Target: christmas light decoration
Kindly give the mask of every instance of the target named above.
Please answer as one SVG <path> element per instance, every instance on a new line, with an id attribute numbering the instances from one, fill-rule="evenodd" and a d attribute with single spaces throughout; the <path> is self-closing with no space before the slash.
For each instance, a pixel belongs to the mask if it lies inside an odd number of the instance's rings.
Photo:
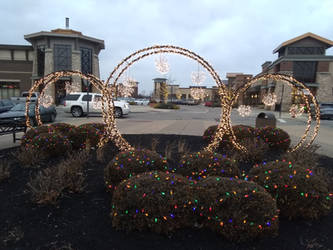
<path id="1" fill-rule="evenodd" d="M 180 47 L 167 45 L 149 47 L 136 51 L 124 59 L 114 68 L 106 82 L 101 81 L 93 75 L 85 75 L 78 71 L 61 71 L 52 73 L 37 81 L 29 91 L 29 95 L 26 100 L 26 123 L 29 128 L 31 127 L 28 117 L 28 109 L 32 94 L 35 91 L 41 86 L 45 86 L 49 84 L 53 84 L 61 77 L 67 77 L 75 75 L 87 80 L 93 84 L 102 94 L 102 108 L 103 120 L 106 125 L 105 133 L 97 146 L 102 146 L 110 140 L 121 150 L 130 150 L 134 149 L 121 135 L 116 125 L 116 121 L 114 115 L 114 106 L 113 99 L 115 95 L 118 81 L 124 72 L 134 63 L 148 56 L 164 53 L 169 53 L 178 54 L 187 57 L 196 61 L 208 71 L 218 86 L 218 92 L 220 96 L 221 104 L 221 115 L 219 124 L 214 138 L 210 144 L 202 150 L 213 152 L 218 146 L 224 136 L 228 136 L 236 149 L 247 152 L 247 149 L 242 145 L 238 143 L 232 128 L 230 119 L 232 107 L 236 102 L 240 94 L 244 93 L 250 86 L 259 81 L 271 79 L 272 80 L 284 82 L 300 90 L 307 91 L 309 99 L 304 97 L 306 109 L 310 110 L 309 100 L 314 104 L 316 123 L 313 130 L 313 134 L 306 146 L 307 147 L 313 142 L 318 133 L 320 124 L 320 113 L 318 104 L 316 99 L 306 86 L 290 76 L 277 74 L 272 74 L 258 75 L 250 80 L 236 91 L 228 90 L 216 72 L 210 64 L 201 57 L 194 53 L 186 49 Z M 311 127 L 311 115 L 309 111 L 307 126 L 304 134 L 299 142 L 291 151 L 297 150 L 305 141 Z M 42 124 L 38 109 L 40 101 L 39 99 L 36 104 L 36 108 L 35 112 L 38 125 Z"/>
<path id="2" fill-rule="evenodd" d="M 303 104 L 295 104 L 291 105 L 291 106 L 289 110 L 289 113 L 292 118 L 300 117 L 304 112 L 305 110 L 305 105 Z"/>
<path id="3" fill-rule="evenodd" d="M 264 95 L 262 99 L 262 101 L 265 105 L 269 106 L 273 106 L 277 101 L 277 97 L 275 93 L 269 93 L 265 95 Z"/>
<path id="4" fill-rule="evenodd" d="M 53 105 L 54 101 L 52 97 L 44 92 L 41 94 L 40 101 L 40 105 L 46 108 L 47 108 Z"/>
<path id="5" fill-rule="evenodd" d="M 167 58 L 161 55 L 159 57 L 155 59 L 155 66 L 157 71 L 161 74 L 167 74 L 169 71 L 169 66 Z"/>
<path id="6" fill-rule="evenodd" d="M 252 111 L 250 106 L 248 105 L 240 105 L 237 110 L 240 116 L 244 117 L 249 116 L 250 116 L 251 112 Z"/>
<path id="7" fill-rule="evenodd" d="M 191 79 L 193 83 L 199 85 L 205 81 L 206 77 L 205 73 L 202 71 L 195 71 L 197 72 L 192 72 L 191 75 Z"/>
<path id="8" fill-rule="evenodd" d="M 198 88 L 190 88 L 190 93 L 193 98 L 193 99 L 198 100 L 203 100 L 207 95 L 207 94 L 204 88 L 196 87 Z"/>

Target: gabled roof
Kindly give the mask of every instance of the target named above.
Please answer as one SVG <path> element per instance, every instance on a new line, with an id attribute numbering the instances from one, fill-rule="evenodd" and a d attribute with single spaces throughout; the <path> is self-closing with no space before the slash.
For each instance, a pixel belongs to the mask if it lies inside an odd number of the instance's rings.
<path id="1" fill-rule="evenodd" d="M 278 52 L 281 48 L 291 44 L 308 37 L 315 39 L 319 41 L 328 45 L 327 47 L 329 48 L 329 47 L 333 46 L 333 41 L 327 39 L 319 36 L 310 32 L 309 32 L 302 35 L 296 37 L 292 39 L 286 41 L 281 44 L 275 49 L 274 49 L 273 53 L 274 53 Z"/>

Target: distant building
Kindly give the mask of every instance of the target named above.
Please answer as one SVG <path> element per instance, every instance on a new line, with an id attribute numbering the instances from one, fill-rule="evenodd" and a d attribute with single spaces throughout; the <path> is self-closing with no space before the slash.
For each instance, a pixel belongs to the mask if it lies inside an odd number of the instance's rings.
<path id="1" fill-rule="evenodd" d="M 226 76 L 228 80 L 227 85 L 228 89 L 236 90 L 246 84 L 246 83 L 252 76 L 251 74 L 235 73 L 227 73 Z M 249 90 L 239 96 L 237 102 L 240 105 L 244 105 L 255 104 L 257 101 L 257 96 L 254 89 L 249 89 Z"/>
<path id="2" fill-rule="evenodd" d="M 0 99 L 5 99 L 9 98 L 13 96 L 19 96 L 21 92 L 27 90 L 31 88 L 31 80 L 33 65 L 33 47 L 24 45 L 0 45 Z"/>
<path id="3" fill-rule="evenodd" d="M 183 87 L 179 87 L 181 86 L 177 84 L 167 84 L 167 79 L 165 78 L 155 78 L 154 80 L 153 78 L 154 84 L 154 89 L 152 98 L 158 102 L 162 100 L 161 85 L 166 83 L 166 87 L 168 92 L 168 101 L 185 100 L 193 100 L 193 98 L 191 95 L 191 88 L 198 88 L 199 86 L 191 86 L 187 88 Z M 217 101 L 219 100 L 218 93 L 218 89 L 217 87 L 207 88 L 207 86 L 200 86 L 200 88 L 204 88 L 206 96 L 203 101 Z"/>
<path id="4" fill-rule="evenodd" d="M 15 91 L 0 90 L 0 97 L 5 98 L 17 95 L 21 92 L 28 91 L 31 87 L 33 82 L 52 72 L 62 70 L 77 70 L 87 74 L 92 74 L 98 77 L 100 76 L 98 56 L 101 50 L 105 48 L 104 41 L 92 37 L 84 36 L 81 32 L 69 29 L 67 22 L 66 29 L 56 29 L 49 32 L 43 31 L 23 36 L 33 46 L 11 45 L 0 45 L 0 89 L 5 89 L 10 85 Z M 48 93 L 55 99 L 57 105 L 66 94 L 65 86 L 65 82 L 69 81 L 80 90 L 87 91 L 87 84 L 85 80 L 82 80 L 78 77 L 60 78 L 55 85 L 51 86 L 47 89 Z M 96 90 L 90 86 L 90 91 Z"/>
<path id="5" fill-rule="evenodd" d="M 324 38 L 309 32 L 282 43 L 272 53 L 278 53 L 278 58 L 273 62 L 267 61 L 262 66 L 262 73 L 278 73 L 290 75 L 306 85 L 316 97 L 319 102 L 333 102 L 333 56 L 327 56 L 325 50 L 333 46 L 333 41 Z M 261 97 L 267 93 L 274 92 L 277 96 L 278 103 L 270 109 L 279 110 L 281 107 L 283 111 L 288 110 L 291 104 L 302 102 L 301 93 L 294 88 L 292 88 L 287 85 L 277 84 L 273 81 L 265 81 L 261 83 L 260 89 L 257 94 Z M 279 104 L 282 100 L 282 106 Z"/>

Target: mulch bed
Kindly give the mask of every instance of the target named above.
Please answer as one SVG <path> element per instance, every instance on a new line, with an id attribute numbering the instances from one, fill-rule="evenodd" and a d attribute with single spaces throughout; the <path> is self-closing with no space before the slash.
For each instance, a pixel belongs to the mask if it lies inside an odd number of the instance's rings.
<path id="1" fill-rule="evenodd" d="M 40 170 L 21 168 L 12 153 L 18 148 L 0 150 L 0 159 L 12 160 L 11 177 L 0 184 L 0 249 L 126 249 L 280 249 L 333 249 L 333 212 L 318 221 L 306 221 L 302 220 L 296 221 L 280 220 L 280 229 L 278 237 L 252 241 L 240 244 L 235 244 L 224 240 L 221 236 L 204 229 L 186 229 L 180 230 L 170 237 L 148 232 L 138 232 L 126 233 L 117 231 L 112 228 L 110 214 L 111 195 L 105 191 L 103 179 L 104 166 L 93 160 L 86 169 L 86 185 L 85 192 L 81 194 L 72 194 L 62 198 L 56 206 L 39 206 L 32 203 L 26 185 L 30 178 Z M 203 142 L 201 137 L 195 136 L 165 135 L 125 135 L 128 141 L 134 145 L 150 148 L 153 136 L 158 139 L 157 151 L 163 154 L 166 145 L 183 139 L 192 151 L 198 151 L 202 148 Z M 320 156 L 320 166 L 327 168 L 333 166 L 333 158 Z M 44 163 L 45 167 L 57 163 L 60 159 L 55 159 L 50 162 Z"/>

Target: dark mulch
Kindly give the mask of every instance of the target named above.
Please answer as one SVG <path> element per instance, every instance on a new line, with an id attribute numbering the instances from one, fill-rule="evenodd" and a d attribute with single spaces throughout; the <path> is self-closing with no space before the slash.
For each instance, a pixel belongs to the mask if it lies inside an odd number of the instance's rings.
<path id="1" fill-rule="evenodd" d="M 93 160 L 86 169 L 86 191 L 81 194 L 72 194 L 62 198 L 56 206 L 38 206 L 31 203 L 30 196 L 27 192 L 26 184 L 29 180 L 38 170 L 21 168 L 12 154 L 16 149 L 0 150 L 0 158 L 12 161 L 10 178 L 0 184 L 0 249 L 125 249 L 280 249 L 333 249 L 333 213 L 317 221 L 288 221 L 281 218 L 279 237 L 271 238 L 249 242 L 241 244 L 236 244 L 226 241 L 220 236 L 207 230 L 186 229 L 178 231 L 172 236 L 168 237 L 148 232 L 135 232 L 127 234 L 123 232 L 118 232 L 112 228 L 110 214 L 111 195 L 104 190 L 103 175 L 103 165 Z M 150 148 L 153 136 L 158 139 L 157 151 L 164 153 L 165 147 L 168 143 L 172 143 L 176 146 L 178 140 L 184 140 L 190 147 L 191 151 L 197 151 L 201 149 L 203 144 L 201 137 L 193 136 L 165 135 L 126 135 L 127 140 L 138 146 Z M 320 157 L 320 165 L 327 168 L 333 166 L 333 158 L 325 157 Z M 43 163 L 44 167 L 54 164 L 60 160 L 55 158 L 52 162 Z"/>

